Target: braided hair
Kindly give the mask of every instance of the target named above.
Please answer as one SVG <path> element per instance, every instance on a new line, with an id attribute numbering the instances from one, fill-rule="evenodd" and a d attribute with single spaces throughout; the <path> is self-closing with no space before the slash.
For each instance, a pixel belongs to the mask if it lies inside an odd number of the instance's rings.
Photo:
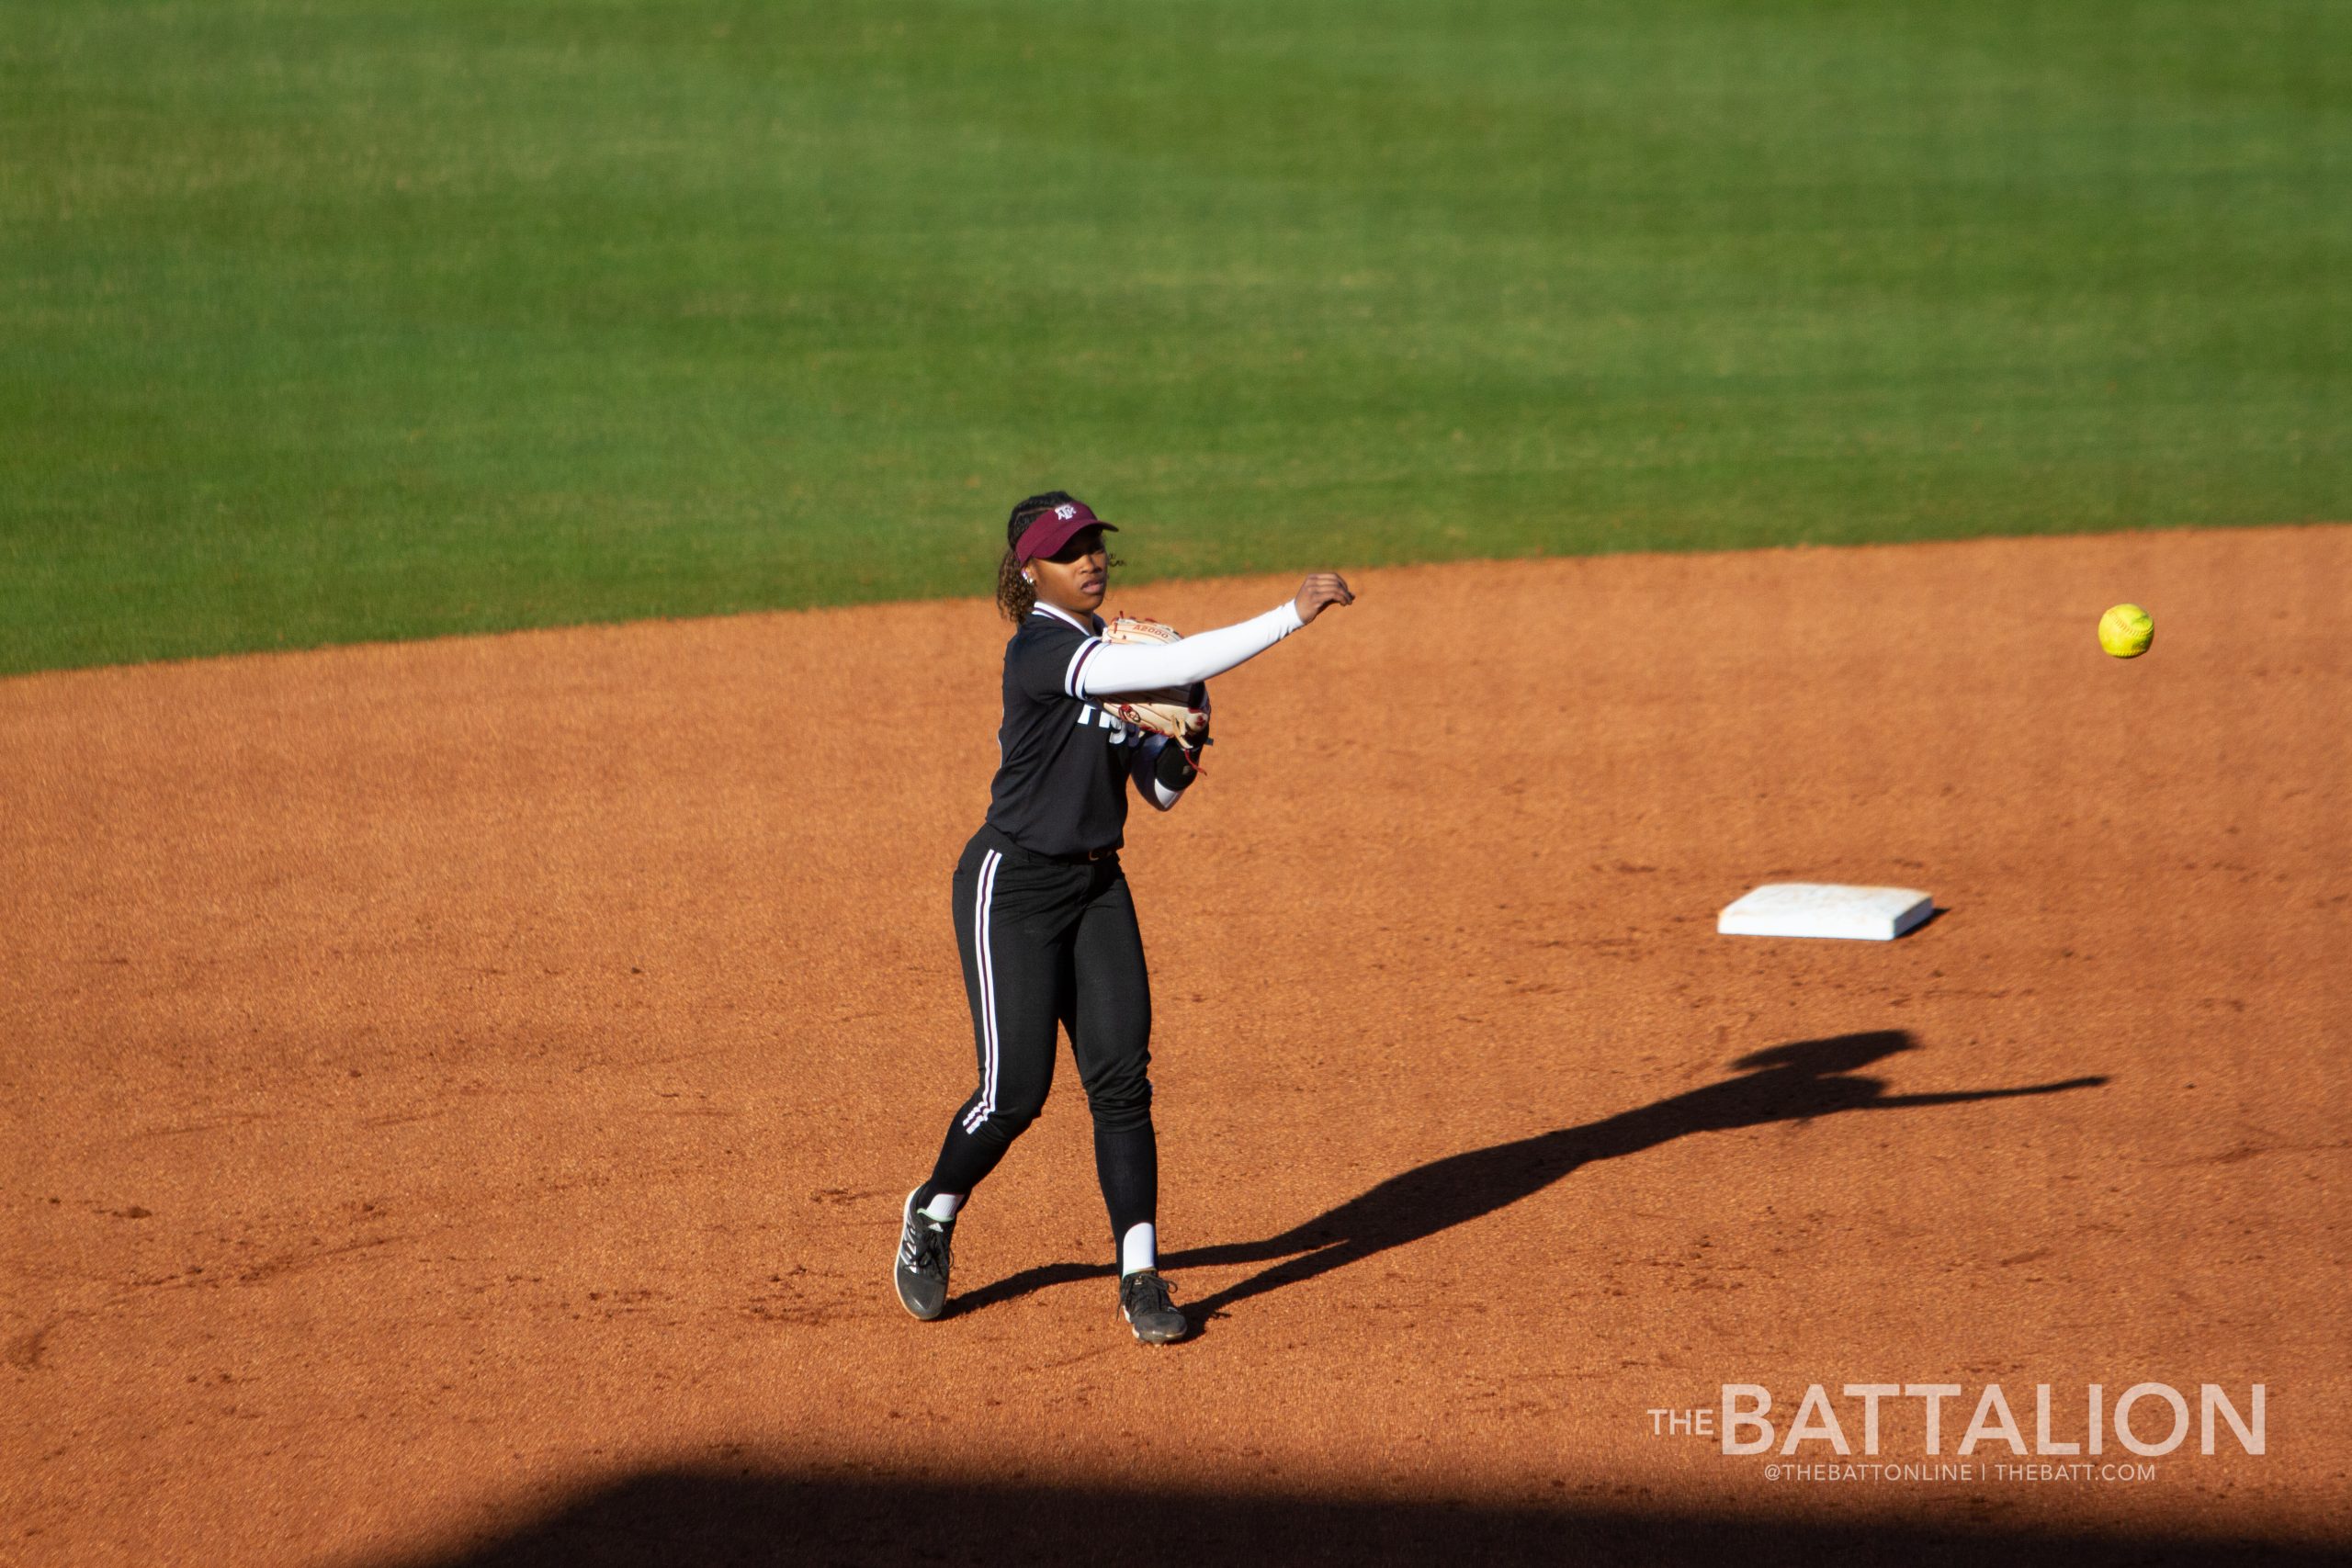
<path id="1" fill-rule="evenodd" d="M 1016 625 L 1023 620 L 1036 603 L 1035 587 L 1023 575 L 1015 549 L 1021 536 L 1037 517 L 1059 505 L 1073 503 L 1078 499 L 1064 491 L 1057 490 L 1028 497 L 1013 506 L 1007 524 L 1006 547 L 1000 563 L 996 597 L 1001 612 Z M 1114 567 L 1122 563 L 1114 556 L 1108 563 Z"/>

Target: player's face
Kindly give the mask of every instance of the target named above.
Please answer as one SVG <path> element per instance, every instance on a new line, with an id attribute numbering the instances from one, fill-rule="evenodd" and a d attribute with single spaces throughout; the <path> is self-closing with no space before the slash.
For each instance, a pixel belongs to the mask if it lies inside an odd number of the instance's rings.
<path id="1" fill-rule="evenodd" d="M 1101 605 L 1107 592 L 1109 557 L 1102 528 L 1089 527 L 1073 536 L 1056 555 L 1033 560 L 1029 566 L 1040 601 L 1076 615 L 1090 615 Z"/>

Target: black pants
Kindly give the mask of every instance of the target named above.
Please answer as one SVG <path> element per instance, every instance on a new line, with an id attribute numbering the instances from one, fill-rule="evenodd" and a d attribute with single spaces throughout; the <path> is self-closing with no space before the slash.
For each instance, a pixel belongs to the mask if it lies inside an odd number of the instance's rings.
<path id="1" fill-rule="evenodd" d="M 985 825 L 966 847 L 953 878 L 954 917 L 978 1055 L 978 1087 L 956 1112 L 924 1193 L 970 1194 L 1043 1108 L 1054 1070 L 1057 1027 L 1067 1030 L 1091 1114 L 1098 1173 L 1116 1246 L 1131 1226 L 1156 1219 L 1157 1165 L 1148 1073 L 1150 1003 L 1148 974 L 1133 902 L 1116 857 L 1073 865 L 1031 854 Z"/>

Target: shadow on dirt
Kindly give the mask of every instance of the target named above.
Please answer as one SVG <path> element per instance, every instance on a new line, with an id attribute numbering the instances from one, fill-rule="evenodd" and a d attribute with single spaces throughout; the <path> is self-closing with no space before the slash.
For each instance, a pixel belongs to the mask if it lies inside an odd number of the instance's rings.
<path id="1" fill-rule="evenodd" d="M 1272 1266 L 1205 1298 L 1179 1303 L 1197 1325 L 1241 1301 L 1303 1281 L 1503 1209 L 1546 1188 L 1584 1165 L 1639 1152 L 1686 1135 L 1858 1111 L 1894 1111 L 2047 1094 L 2104 1085 L 2105 1077 L 2086 1077 L 2030 1086 L 1919 1094 L 1889 1094 L 1883 1081 L 1856 1073 L 1861 1066 L 1917 1047 L 1907 1031 L 1878 1031 L 1784 1044 L 1749 1055 L 1732 1064 L 1741 1075 L 1600 1121 L 1451 1156 L 1395 1176 L 1323 1213 L 1264 1240 L 1209 1246 L 1162 1255 L 1164 1269 L 1270 1262 Z M 956 1299 L 951 1312 L 976 1310 L 1060 1283 L 1109 1276 L 1109 1265 L 1057 1264 L 1023 1270 Z"/>
<path id="2" fill-rule="evenodd" d="M 1401 1563 L 1740 1563 L 1745 1568 L 1795 1568 L 1827 1562 L 1900 1562 L 1910 1568 L 1959 1564 L 2065 1563 L 2071 1568 L 2129 1564 L 2313 1563 L 2341 1560 L 2311 1548 L 2155 1537 L 2110 1538 L 1905 1522 L 1851 1523 L 1640 1511 L 1592 1503 L 1510 1506 L 1066 1487 L 1036 1483 L 992 1485 L 842 1473 L 661 1470 L 637 1473 L 588 1491 L 552 1513 L 449 1553 L 387 1560 L 379 1568 L 658 1568 L 813 1563 L 1001 1562 L 1094 1564 L 1114 1562 Z"/>

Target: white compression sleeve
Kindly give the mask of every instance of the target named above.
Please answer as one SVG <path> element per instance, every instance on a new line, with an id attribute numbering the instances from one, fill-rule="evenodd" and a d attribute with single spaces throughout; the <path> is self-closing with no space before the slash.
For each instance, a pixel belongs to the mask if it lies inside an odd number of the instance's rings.
<path id="1" fill-rule="evenodd" d="M 1079 695 L 1091 697 L 1184 686 L 1221 674 L 1270 648 L 1303 626 L 1293 601 L 1251 619 L 1166 644 L 1091 642 L 1077 657 L 1073 677 Z"/>

